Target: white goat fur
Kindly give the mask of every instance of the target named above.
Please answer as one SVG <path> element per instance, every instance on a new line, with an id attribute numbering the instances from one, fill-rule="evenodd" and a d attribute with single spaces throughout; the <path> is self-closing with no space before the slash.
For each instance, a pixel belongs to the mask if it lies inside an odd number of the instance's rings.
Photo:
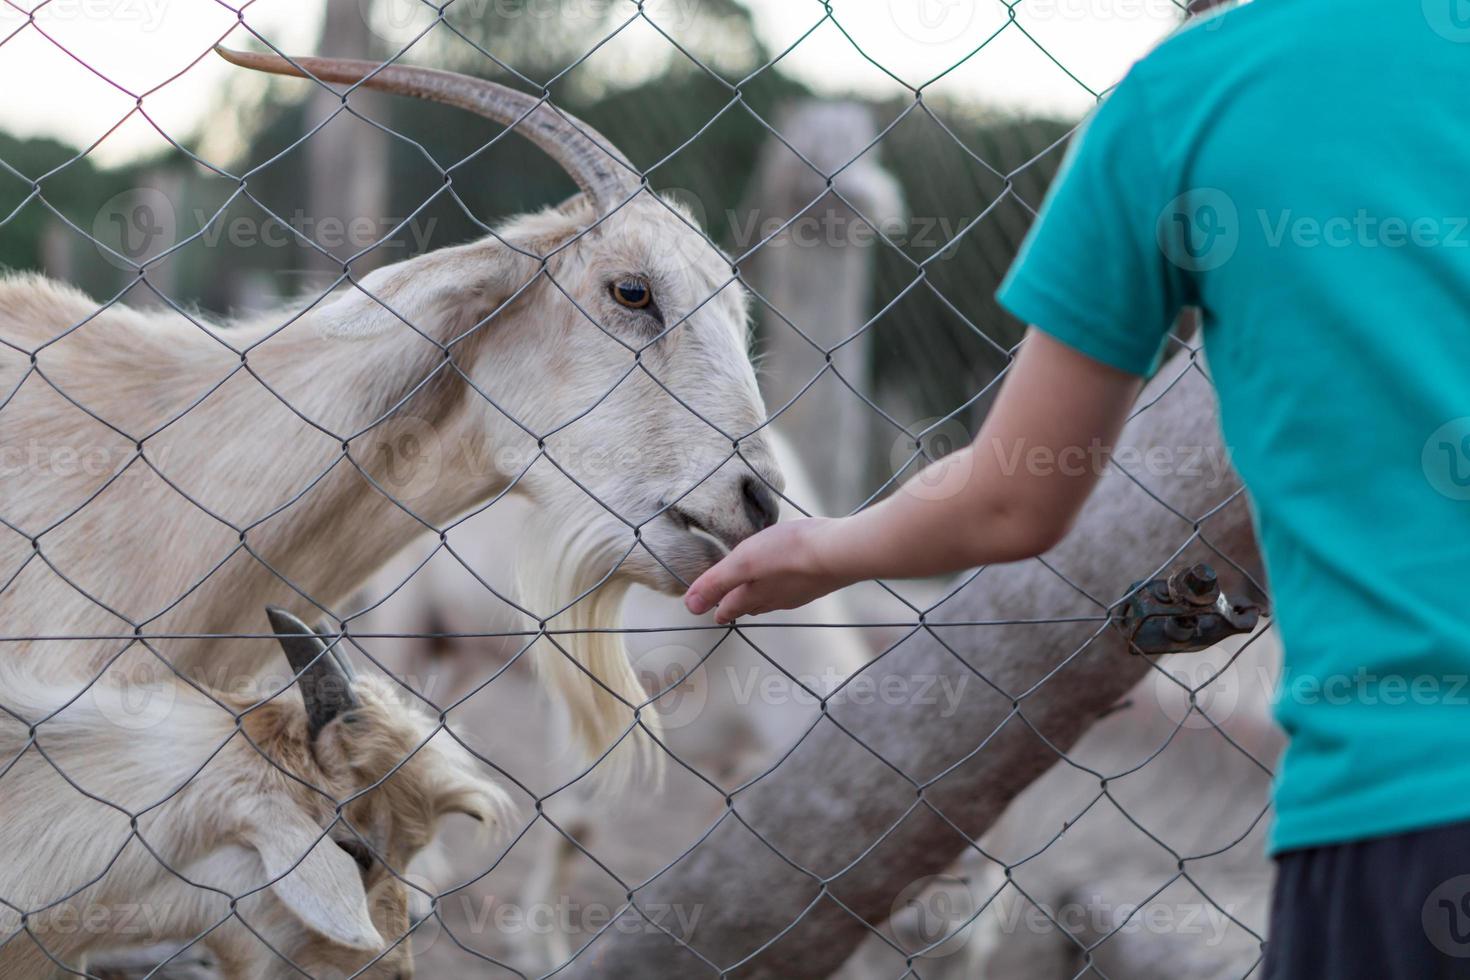
<path id="1" fill-rule="evenodd" d="M 409 888 L 398 876 L 431 840 L 442 816 L 462 812 L 489 826 L 503 821 L 505 794 L 476 770 L 472 756 L 425 714 L 402 705 L 381 682 L 361 678 L 353 685 L 360 705 L 308 740 L 305 708 L 293 688 L 248 713 L 249 701 L 226 698 L 222 707 L 184 683 L 164 681 L 141 692 L 109 675 L 39 729 L 31 746 L 26 724 L 0 715 L 0 755 L 8 763 L 0 805 L 6 857 L 0 864 L 0 897 L 30 914 L 24 932 L 16 909 L 0 905 L 0 980 L 37 980 L 54 974 L 57 962 L 76 971 L 90 951 L 203 937 L 228 980 L 265 980 L 292 972 L 285 959 L 313 975 L 410 976 Z M 0 669 L 10 707 L 26 719 L 49 713 L 64 691 L 4 664 Z M 367 843 L 378 859 L 366 873 L 334 841 Z M 58 768 L 82 790 L 113 805 L 86 800 L 62 781 Z M 243 896 L 263 888 L 239 903 L 238 919 L 230 914 L 227 896 Z M 130 830 L 130 813 L 139 815 L 137 837 Z M 140 692 L 148 701 L 146 711 L 136 711 Z"/>
<path id="2" fill-rule="evenodd" d="M 823 694 L 864 667 L 876 653 L 860 629 L 803 626 L 855 622 L 854 607 L 876 620 L 900 618 L 903 608 L 888 613 L 881 589 L 864 585 L 822 598 L 800 609 L 761 615 L 758 628 L 731 636 L 692 628 L 710 624 L 710 617 L 692 617 L 678 599 L 636 587 L 630 590 L 621 612 L 630 658 L 650 691 L 662 691 L 682 676 L 684 682 L 654 705 L 662 716 L 678 704 L 672 723 L 662 725 L 661 741 L 677 758 L 718 782 L 734 786 L 758 774 L 795 746 L 819 714 L 786 673 Z M 363 649 L 394 676 L 405 680 L 433 703 L 448 706 L 469 695 L 525 644 L 522 636 L 485 637 L 532 627 L 486 588 L 511 595 L 516 573 L 504 556 L 536 552 L 525 532 L 527 506 L 507 499 L 456 526 L 447 539 L 454 554 L 441 551 L 423 563 L 439 541 L 423 537 L 383 569 L 363 591 L 366 603 L 392 598 L 352 624 L 359 633 L 384 635 L 362 640 Z M 528 868 L 518 897 L 523 909 L 555 908 L 567 901 L 586 904 L 599 898 L 578 875 L 586 863 L 560 833 L 533 834 L 516 847 Z M 599 855 L 625 861 L 637 853 L 636 830 L 624 824 L 628 817 L 582 783 L 557 796 L 550 809 L 557 824 Z M 786 482 L 783 521 L 803 516 L 792 503 L 822 513 L 819 495 L 794 446 L 773 426 L 768 443 Z M 720 799 L 701 796 L 698 804 L 671 796 L 687 786 L 646 789 L 645 794 L 664 802 L 657 812 L 670 837 L 699 833 L 724 813 Z M 496 761 L 515 771 L 537 767 L 551 754 L 552 770 L 567 748 L 561 711 L 551 711 L 521 756 Z M 522 968 L 544 972 L 562 965 L 589 935 L 533 930 Z M 426 852 L 430 878 L 447 882 L 473 879 L 484 869 L 456 853 L 448 838 Z M 507 723 L 497 698 L 472 697 L 452 712 L 459 725 L 474 730 Z M 432 653 L 422 634 L 463 634 L 477 638 L 448 641 Z M 470 890 L 488 899 L 498 883 L 480 882 Z M 572 777 L 574 770 L 550 776 L 552 786 Z"/>
<path id="3" fill-rule="evenodd" d="M 0 656 L 56 682 L 57 706 L 113 659 L 132 676 L 166 673 L 159 656 L 214 690 L 231 690 L 275 656 L 273 642 L 219 637 L 258 631 L 257 611 L 269 602 L 315 617 L 303 594 L 330 611 L 426 526 L 439 526 L 501 493 L 515 493 L 536 506 L 540 563 L 528 602 L 546 618 L 618 568 L 611 581 L 552 624 L 608 628 L 626 582 L 674 592 L 719 558 L 720 548 L 671 514 L 651 520 L 671 500 L 712 535 L 734 542 L 755 530 L 741 503 L 746 463 L 778 490 L 781 482 L 761 434 L 743 440 L 735 457 L 730 440 L 754 431 L 765 417 L 747 350 L 747 302 L 725 259 L 664 201 L 645 191 L 597 225 L 583 198 L 506 223 L 495 235 L 382 268 L 291 319 L 282 313 L 219 329 L 176 313 L 98 304 L 73 290 L 33 276 L 0 281 L 0 446 L 19 447 L 31 463 L 1 467 L 0 618 L 9 636 L 112 636 L 120 639 L 10 642 Z M 608 695 L 563 656 L 542 658 L 591 749 L 599 752 L 633 722 L 630 704 L 644 698 L 614 633 L 564 637 L 560 644 L 618 697 Z M 608 284 L 632 274 L 648 281 L 671 331 L 652 345 L 661 327 L 612 300 Z M 132 642 L 134 623 L 160 639 Z M 706 419 L 702 420 L 659 387 L 650 374 Z"/>

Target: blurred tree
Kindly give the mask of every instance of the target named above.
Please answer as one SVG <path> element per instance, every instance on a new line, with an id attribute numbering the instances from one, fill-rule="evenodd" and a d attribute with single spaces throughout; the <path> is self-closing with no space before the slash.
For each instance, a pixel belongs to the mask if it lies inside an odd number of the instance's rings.
<path id="1" fill-rule="evenodd" d="M 86 261 L 72 261 L 73 252 L 86 244 L 82 237 L 69 229 L 56 215 L 53 208 L 90 231 L 92 215 L 108 198 L 125 189 L 127 180 L 101 174 L 86 157 L 76 160 L 77 150 L 50 139 L 20 140 L 0 132 L 0 222 L 0 270 L 47 269 L 47 251 L 55 274 L 70 272 L 86 287 L 99 288 L 112 281 L 107 269 Z"/>
<path id="2" fill-rule="evenodd" d="M 331 255 L 305 249 L 306 267 L 332 273 L 340 272 L 342 262 L 368 246 L 387 230 L 388 170 L 386 163 L 389 138 L 382 131 L 342 109 L 341 100 L 330 91 L 317 86 L 310 97 L 306 111 L 306 125 L 317 126 L 330 119 L 323 134 L 305 143 L 308 195 L 306 210 L 312 222 L 303 232 Z M 373 58 L 385 54 L 358 0 L 327 0 L 317 52 L 326 56 Z M 388 97 L 364 89 L 351 98 L 352 110 L 370 119 L 381 117 Z M 385 252 L 376 249 L 363 256 L 354 267 L 362 274 L 383 262 Z"/>
<path id="3" fill-rule="evenodd" d="M 301 137 L 338 102 L 308 81 L 232 75 L 199 145 L 239 147 L 239 159 L 215 161 L 233 174 L 249 174 L 245 195 L 234 178 L 215 174 L 180 155 L 101 172 L 84 157 L 43 180 L 44 197 L 88 233 L 100 207 L 121 191 L 166 183 L 178 216 L 178 238 L 209 229 L 168 261 L 178 300 L 220 313 L 260 307 L 281 296 L 310 295 L 335 278 L 335 269 L 281 228 L 279 220 L 366 217 L 380 230 L 412 215 L 404 230 L 353 266 L 358 270 L 478 236 L 505 216 L 559 202 L 576 191 L 571 181 L 528 143 L 490 123 L 445 107 L 355 92 L 352 109 L 391 132 L 344 114 L 305 142 Z M 631 0 L 479 0 L 449 4 L 441 18 L 422 0 L 330 0 L 320 48 L 332 54 L 380 57 L 403 51 L 404 62 L 452 68 L 534 91 L 549 83 L 555 104 L 588 120 L 649 171 L 650 184 L 693 205 L 713 238 L 736 254 L 753 244 L 744 233 L 759 155 L 784 107 L 813 95 L 773 66 L 745 6 L 735 0 L 648 0 L 646 17 L 606 40 L 638 11 Z M 896 100 L 869 105 L 882 125 L 909 111 L 871 153 L 898 181 L 911 217 L 888 244 L 875 244 L 870 286 L 871 389 L 876 402 L 903 424 L 954 413 L 971 428 L 988 406 L 966 402 L 1000 370 L 1021 329 L 992 299 L 1056 168 L 1069 121 L 1005 117 L 968 103 Z M 127 276 L 33 199 L 0 228 L 0 262 L 11 268 L 40 268 L 43 247 L 71 259 L 73 280 L 99 296 L 117 288 Z M 28 198 L 31 180 L 70 159 L 76 151 L 50 142 L 0 137 L 0 219 Z M 875 451 L 887 460 L 892 429 L 882 424 Z"/>

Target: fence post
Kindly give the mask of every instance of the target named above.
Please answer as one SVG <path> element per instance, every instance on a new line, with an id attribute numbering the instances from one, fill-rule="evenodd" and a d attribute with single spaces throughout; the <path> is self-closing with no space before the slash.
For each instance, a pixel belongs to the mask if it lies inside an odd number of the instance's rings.
<path id="1" fill-rule="evenodd" d="M 305 268 L 314 274 L 335 277 L 341 273 L 341 260 L 363 250 L 392 226 L 388 222 L 375 226 L 366 238 L 352 225 L 359 218 L 389 218 L 390 137 L 344 110 L 340 98 L 327 88 L 315 85 L 307 102 L 306 125 L 315 126 L 334 114 L 338 115 L 326 129 L 327 138 L 310 138 L 304 145 L 306 177 L 305 213 L 314 223 L 306 233 L 336 259 L 305 246 L 299 247 Z M 356 0 L 327 0 L 319 48 L 320 53 L 360 57 L 382 48 L 368 26 L 369 3 Z M 352 112 L 380 123 L 387 121 L 390 101 L 380 94 L 364 89 L 353 93 L 350 103 Z M 392 251 L 379 248 L 367 251 L 351 264 L 359 277 L 385 263 Z"/>
<path id="2" fill-rule="evenodd" d="M 876 486 L 871 469 L 877 416 L 847 385 L 871 395 L 872 328 L 845 343 L 872 315 L 873 272 L 878 232 L 904 216 L 903 196 L 896 179 L 878 164 L 876 147 L 864 153 L 879 131 L 870 109 L 860 103 L 799 101 L 784 112 L 775 126 L 786 142 L 772 136 L 762 148 L 751 211 L 762 218 L 755 230 L 797 219 L 756 254 L 750 283 L 771 304 L 759 306 L 763 358 L 762 385 L 766 403 L 775 412 L 797 398 L 780 416 L 779 426 L 802 450 L 824 511 L 843 514 L 860 505 Z M 831 369 L 809 389 L 813 376 L 823 369 L 823 350 L 831 350 Z M 839 172 L 832 183 L 838 193 L 827 192 L 826 174 Z M 816 502 L 797 501 L 808 508 Z"/>
<path id="3" fill-rule="evenodd" d="M 889 914 L 897 897 L 918 880 L 943 871 L 999 817 L 1011 800 L 1059 759 L 1091 724 L 1146 674 L 1150 661 L 1127 652 L 1116 629 L 1101 622 L 1102 608 L 1084 594 L 1109 604 L 1125 596 L 1131 583 L 1181 559 L 1208 558 L 1221 568 L 1254 570 L 1257 560 L 1247 505 L 1232 475 L 1212 480 L 1208 466 L 1192 477 L 1152 464 L 1132 467 L 1136 482 L 1113 471 L 1105 477 L 1070 538 L 1046 559 L 991 569 L 930 617 L 930 629 L 914 635 L 864 672 L 947 690 L 964 691 L 949 711 L 944 703 L 834 696 L 824 720 L 776 770 L 734 798 L 734 811 L 685 858 L 634 895 L 640 908 L 678 912 L 657 917 L 660 929 L 628 909 L 571 965 L 569 977 L 637 976 L 642 980 L 677 980 L 725 971 L 743 978 L 819 977 L 832 973 Z M 1188 368 L 1187 353 L 1170 361 L 1147 390 L 1118 446 L 1181 464 L 1221 451 L 1212 386 L 1202 371 Z M 680 922 L 692 924 L 685 939 L 698 955 L 669 938 Z M 977 678 L 956 653 L 985 677 Z"/>

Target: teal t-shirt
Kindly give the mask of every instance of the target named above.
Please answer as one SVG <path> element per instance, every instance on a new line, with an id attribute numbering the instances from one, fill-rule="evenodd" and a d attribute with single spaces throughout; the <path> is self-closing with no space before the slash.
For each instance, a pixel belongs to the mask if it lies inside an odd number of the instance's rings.
<path id="1" fill-rule="evenodd" d="M 1250 492 L 1285 654 L 1275 714 L 1290 738 L 1276 781 L 1272 851 L 1344 842 L 1470 819 L 1470 350 L 1470 20 L 1456 20 L 1454 0 L 1258 0 L 1187 27 L 1138 64 L 1088 120 L 999 295 L 1015 315 L 1102 362 L 1145 375 L 1181 306 L 1200 307 L 1209 368 L 1218 389 L 1226 444 Z"/>

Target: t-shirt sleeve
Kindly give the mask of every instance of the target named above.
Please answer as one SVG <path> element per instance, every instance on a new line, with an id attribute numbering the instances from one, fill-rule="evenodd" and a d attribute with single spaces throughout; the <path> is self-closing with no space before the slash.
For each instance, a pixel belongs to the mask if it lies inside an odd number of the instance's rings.
<path id="1" fill-rule="evenodd" d="M 1142 84 L 1130 74 L 1096 110 L 1073 141 L 1040 212 L 998 292 L 998 300 L 1017 317 L 1095 359 L 1133 374 L 1148 375 L 1155 368 L 1165 336 L 1184 303 L 1185 273 L 1161 248 L 1170 184 L 1161 170 Z"/>

